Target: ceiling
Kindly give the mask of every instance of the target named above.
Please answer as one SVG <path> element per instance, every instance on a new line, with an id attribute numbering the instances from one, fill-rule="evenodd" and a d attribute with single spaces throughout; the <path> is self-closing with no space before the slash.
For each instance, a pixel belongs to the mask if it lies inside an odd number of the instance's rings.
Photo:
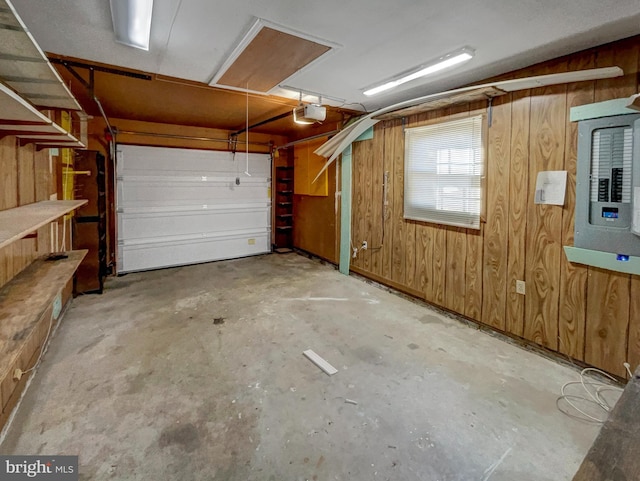
<path id="1" fill-rule="evenodd" d="M 252 128 L 250 132 L 260 132 L 287 136 L 293 138 L 301 138 L 336 128 L 339 124 L 355 114 L 351 110 L 332 108 L 328 109 L 325 123 L 312 125 L 299 125 L 292 122 L 290 114 L 299 101 L 272 96 L 259 95 L 213 88 L 199 83 L 155 74 L 150 75 L 133 69 L 117 68 L 110 65 L 50 54 L 49 58 L 57 68 L 64 81 L 68 84 L 87 114 L 96 117 L 101 117 L 100 110 L 85 87 L 69 70 L 59 63 L 64 61 L 86 82 L 90 80 L 88 66 L 94 67 L 94 94 L 100 101 L 111 122 L 117 127 L 116 119 L 127 119 L 159 123 L 223 129 L 235 132 L 246 128 L 248 115 L 250 126 L 285 115 L 286 117 Z"/>
<path id="2" fill-rule="evenodd" d="M 239 0 L 232 2 L 204 0 L 158 0 L 154 2 L 150 51 L 143 51 L 115 43 L 109 6 L 107 0 L 13 0 L 13 4 L 43 50 L 56 54 L 207 84 L 214 79 L 231 54 L 258 19 L 333 47 L 330 52 L 286 79 L 283 84 L 305 91 L 321 94 L 325 103 L 370 111 L 407 99 L 471 83 L 555 57 L 637 34 L 640 30 L 640 3 L 636 0 L 450 0 L 446 2 L 431 0 L 349 0 L 326 0 L 322 2 Z M 371 97 L 363 96 L 363 89 L 464 46 L 475 48 L 475 57 L 469 62 L 427 79 L 414 80 L 390 92 Z M 253 96 L 251 102 L 270 104 L 250 119 L 250 123 L 289 109 L 292 103 L 279 98 Z M 221 110 L 219 117 L 237 114 L 238 92 L 224 92 L 210 95 L 213 106 L 225 96 L 236 99 L 235 114 Z M 230 124 L 242 127 L 243 108 Z M 162 102 L 178 102 L 175 93 L 162 98 Z M 145 91 L 142 86 L 135 96 L 141 103 Z M 208 123 L 216 114 L 212 109 L 208 113 Z M 298 94 L 276 90 L 280 94 Z"/>

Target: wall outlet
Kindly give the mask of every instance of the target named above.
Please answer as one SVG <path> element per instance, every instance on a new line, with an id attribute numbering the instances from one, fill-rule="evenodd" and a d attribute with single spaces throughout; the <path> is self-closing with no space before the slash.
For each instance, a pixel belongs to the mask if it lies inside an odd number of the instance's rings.
<path id="1" fill-rule="evenodd" d="M 366 250 L 368 246 L 368 242 L 367 241 L 363 241 L 362 244 L 362 250 Z"/>
<path id="2" fill-rule="evenodd" d="M 516 293 L 518 294 L 525 295 L 526 291 L 526 288 L 525 281 L 520 280 L 516 280 Z"/>

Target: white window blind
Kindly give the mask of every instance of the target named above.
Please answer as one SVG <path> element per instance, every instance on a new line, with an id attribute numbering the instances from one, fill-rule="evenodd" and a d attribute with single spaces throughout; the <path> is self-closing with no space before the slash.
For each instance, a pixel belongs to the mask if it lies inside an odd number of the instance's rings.
<path id="1" fill-rule="evenodd" d="M 475 229 L 480 229 L 481 198 L 481 179 L 483 174 L 482 115 L 427 126 L 405 129 L 405 169 L 404 218 Z"/>

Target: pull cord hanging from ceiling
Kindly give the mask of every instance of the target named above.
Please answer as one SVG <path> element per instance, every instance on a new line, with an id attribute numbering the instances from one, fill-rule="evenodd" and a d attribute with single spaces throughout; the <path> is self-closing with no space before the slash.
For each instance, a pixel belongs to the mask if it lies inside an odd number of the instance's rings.
<path id="1" fill-rule="evenodd" d="M 246 139 L 245 143 L 246 149 L 246 164 L 245 175 L 251 177 L 251 174 L 249 172 L 249 97 L 248 84 L 247 82 L 246 97 Z"/>

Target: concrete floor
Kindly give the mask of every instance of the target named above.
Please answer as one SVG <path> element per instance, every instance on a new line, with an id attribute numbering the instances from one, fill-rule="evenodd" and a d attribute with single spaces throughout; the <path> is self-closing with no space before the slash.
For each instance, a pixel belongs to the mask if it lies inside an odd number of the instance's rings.
<path id="1" fill-rule="evenodd" d="M 78 297 L 68 310 L 0 448 L 2 454 L 79 454 L 81 480 L 297 480 L 570 481 L 599 429 L 559 413 L 555 402 L 562 384 L 577 377 L 576 371 L 489 335 L 353 277 L 343 276 L 330 267 L 294 254 L 265 256 L 134 274 L 108 280 L 105 294 Z M 310 347 L 340 370 L 329 378 L 301 354 Z"/>

